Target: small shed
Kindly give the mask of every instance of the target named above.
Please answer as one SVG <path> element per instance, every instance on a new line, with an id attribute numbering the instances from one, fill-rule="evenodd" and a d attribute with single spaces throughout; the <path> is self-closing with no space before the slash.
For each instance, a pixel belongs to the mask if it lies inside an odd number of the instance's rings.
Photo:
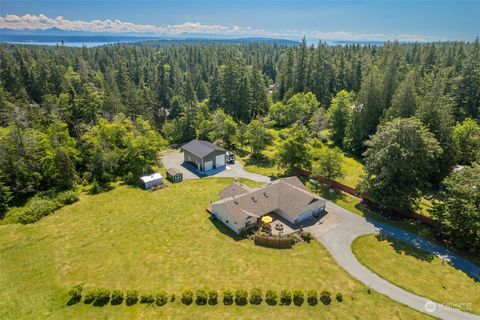
<path id="1" fill-rule="evenodd" d="M 168 180 L 173 183 L 181 182 L 183 180 L 183 176 L 182 172 L 178 171 L 179 170 L 172 168 L 168 168 L 166 174 L 167 172 L 167 180 Z"/>
<path id="2" fill-rule="evenodd" d="M 154 174 L 146 176 L 144 176 L 140 178 L 142 181 L 144 185 L 144 188 L 147 189 L 154 187 L 154 186 L 163 184 L 163 178 L 161 174 L 159 173 L 154 173 Z"/>

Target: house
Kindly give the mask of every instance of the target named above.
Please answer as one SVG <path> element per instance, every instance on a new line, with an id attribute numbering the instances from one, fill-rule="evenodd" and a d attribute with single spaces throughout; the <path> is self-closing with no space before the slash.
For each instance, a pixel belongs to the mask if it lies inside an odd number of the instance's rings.
<path id="1" fill-rule="evenodd" d="M 163 178 L 161 174 L 159 173 L 154 173 L 154 174 L 141 177 L 140 179 L 142 180 L 144 188 L 147 189 L 154 187 L 154 186 L 163 184 Z"/>
<path id="2" fill-rule="evenodd" d="M 308 191 L 300 180 L 296 177 L 289 177 L 274 181 L 258 188 L 250 188 L 235 181 L 220 192 L 221 200 L 212 203 L 211 208 L 212 215 L 221 221 L 228 227 L 238 234 L 243 231 L 255 225 L 262 216 L 275 213 L 293 224 L 297 224 L 311 217 L 312 215 L 324 212 L 326 203 L 326 200 Z"/>
<path id="3" fill-rule="evenodd" d="M 173 168 L 169 168 L 166 172 L 167 176 L 166 179 L 173 183 L 181 182 L 183 180 L 183 176 L 182 172 L 178 171 L 178 170 Z"/>
<path id="4" fill-rule="evenodd" d="M 203 173 L 207 173 L 212 170 L 216 169 L 217 171 L 226 168 L 226 161 L 225 163 L 226 156 L 226 150 L 207 141 L 195 139 L 186 144 L 182 147 L 184 154 L 184 162 L 194 165 L 197 170 Z"/>

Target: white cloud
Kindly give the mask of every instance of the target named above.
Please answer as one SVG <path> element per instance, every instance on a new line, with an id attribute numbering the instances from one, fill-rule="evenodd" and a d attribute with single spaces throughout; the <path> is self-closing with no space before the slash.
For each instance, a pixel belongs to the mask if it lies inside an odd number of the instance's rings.
<path id="1" fill-rule="evenodd" d="M 55 27 L 63 30 L 72 31 L 106 32 L 111 33 L 130 33 L 164 35 L 179 35 L 185 33 L 226 35 L 233 36 L 257 36 L 276 37 L 293 38 L 297 39 L 305 35 L 310 39 L 335 40 L 374 40 L 383 41 L 396 39 L 400 41 L 426 41 L 437 40 L 435 38 L 414 34 L 362 34 L 343 31 L 330 32 L 289 30 L 279 31 L 274 32 L 245 26 L 232 25 L 234 26 L 210 25 L 191 22 L 186 22 L 182 24 L 160 26 L 145 24 L 137 24 L 116 20 L 94 20 L 90 21 L 74 20 L 68 20 L 61 16 L 53 18 L 48 17 L 42 14 L 38 15 L 33 15 L 27 14 L 23 16 L 11 15 L 6 15 L 0 18 L 0 28 L 4 28 L 18 30 L 44 30 Z"/>

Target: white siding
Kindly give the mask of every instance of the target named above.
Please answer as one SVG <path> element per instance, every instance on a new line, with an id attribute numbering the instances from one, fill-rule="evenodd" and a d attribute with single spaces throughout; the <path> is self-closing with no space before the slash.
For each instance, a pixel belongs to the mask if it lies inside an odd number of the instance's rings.
<path id="1" fill-rule="evenodd" d="M 222 204 L 213 204 L 212 207 L 212 211 L 213 215 L 228 227 L 236 233 L 238 234 L 239 232 L 239 228 L 242 228 L 245 224 L 238 225 L 234 223 L 234 219 L 233 218 L 230 214 L 224 207 Z"/>

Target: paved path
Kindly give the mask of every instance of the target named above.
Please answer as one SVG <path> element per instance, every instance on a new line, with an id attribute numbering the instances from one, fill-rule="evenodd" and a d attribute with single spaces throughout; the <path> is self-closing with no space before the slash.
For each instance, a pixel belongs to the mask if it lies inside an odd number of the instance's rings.
<path id="1" fill-rule="evenodd" d="M 162 157 L 162 161 L 163 165 L 167 168 L 174 168 L 181 171 L 183 173 L 184 179 L 197 179 L 206 176 L 201 176 L 194 170 L 193 166 L 183 165 L 183 153 L 177 152 L 167 154 Z M 224 170 L 209 176 L 216 177 L 224 177 L 243 178 L 247 178 L 254 181 L 262 182 L 266 183 L 272 181 L 269 177 L 249 172 L 244 170 L 243 165 L 237 160 L 236 163 L 232 165 L 227 165 L 227 169 Z"/>
<path id="2" fill-rule="evenodd" d="M 383 233 L 420 248 L 435 254 L 437 253 L 446 254 L 454 258 L 454 262 L 461 267 L 478 275 L 479 270 L 477 266 L 467 260 L 462 258 L 447 250 L 415 235 L 400 229 L 379 222 L 375 220 L 368 221 L 364 218 L 354 214 L 329 201 L 327 204 L 327 213 L 335 215 L 343 221 L 333 229 L 317 238 L 330 252 L 339 265 L 357 279 L 372 289 L 412 308 L 439 318 L 451 320 L 470 319 L 480 319 L 480 316 L 467 313 L 438 304 L 432 304 L 429 300 L 406 291 L 394 285 L 378 276 L 360 263 L 353 254 L 351 247 L 353 240 L 362 235 L 376 233 Z M 425 307 L 427 303 L 435 308 L 431 312 L 427 312 Z"/>

